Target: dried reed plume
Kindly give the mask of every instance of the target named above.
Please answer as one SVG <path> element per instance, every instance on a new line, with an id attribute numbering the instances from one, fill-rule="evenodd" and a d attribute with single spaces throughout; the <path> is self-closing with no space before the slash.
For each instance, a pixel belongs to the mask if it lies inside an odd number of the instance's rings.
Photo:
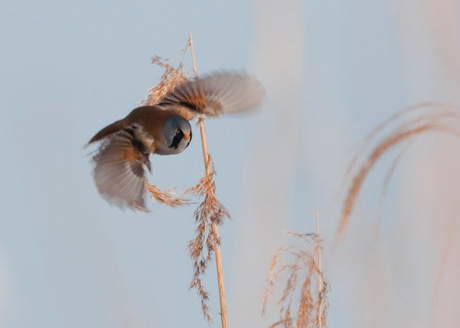
<path id="1" fill-rule="evenodd" d="M 321 240 L 317 234 L 301 234 L 288 232 L 289 235 L 299 238 L 302 242 L 300 246 L 289 246 L 280 248 L 276 251 L 271 264 L 267 278 L 267 285 L 263 299 L 263 316 L 265 313 L 268 301 L 273 295 L 276 282 L 281 279 L 283 273 L 288 276 L 284 290 L 278 302 L 280 306 L 280 320 L 269 326 L 272 328 L 280 326 L 284 328 L 301 328 L 320 327 L 325 326 L 329 303 L 328 302 L 327 294 L 329 290 L 327 281 L 324 278 L 319 265 L 317 255 L 321 248 Z M 293 257 L 292 263 L 280 266 L 279 262 L 282 255 L 287 255 Z M 298 301 L 297 314 L 293 314 L 291 309 L 294 301 Z M 320 280 L 320 285 L 315 283 Z M 295 294 L 298 290 L 299 294 Z"/>
<path id="2" fill-rule="evenodd" d="M 460 138 L 460 112 L 458 107 L 453 105 L 433 102 L 428 102 L 415 105 L 407 108 L 395 114 L 376 127 L 364 140 L 357 153 L 353 158 L 347 170 L 346 180 L 351 182 L 346 195 L 341 214 L 337 236 L 339 238 L 344 236 L 348 223 L 358 195 L 367 176 L 378 160 L 391 149 L 397 146 L 404 146 L 388 171 L 384 183 L 384 191 L 393 172 L 408 144 L 415 137 L 427 132 L 440 132 L 450 134 Z M 369 151 L 369 144 L 375 140 L 381 131 L 397 121 L 399 119 L 405 120 L 396 127 Z M 363 161 L 358 167 L 357 163 L 359 160 Z M 365 153 L 369 153 L 363 162 Z M 410 114 L 415 116 L 407 118 Z"/>
<path id="3" fill-rule="evenodd" d="M 212 322 L 207 303 L 209 297 L 202 284 L 202 278 L 206 271 L 208 265 L 212 259 L 212 255 L 215 250 L 215 246 L 220 244 L 220 240 L 218 235 L 213 226 L 222 224 L 224 219 L 230 217 L 226 209 L 215 196 L 216 188 L 213 178 L 215 171 L 211 159 L 209 163 L 210 170 L 208 174 L 202 178 L 199 184 L 189 189 L 186 193 L 190 193 L 199 198 L 204 197 L 204 199 L 194 213 L 195 219 L 198 225 L 196 229 L 196 237 L 189 244 L 188 248 L 193 261 L 194 271 L 194 276 L 189 288 L 195 288 L 200 296 L 203 313 L 208 322 Z"/>
<path id="4" fill-rule="evenodd" d="M 150 192 L 151 196 L 157 201 L 161 202 L 172 207 L 176 207 L 185 205 L 189 204 L 188 200 L 183 197 L 178 195 L 171 190 L 175 189 L 173 188 L 166 190 L 162 190 L 155 186 L 148 183 L 146 183 L 145 188 L 146 190 Z"/>
<path id="5" fill-rule="evenodd" d="M 157 56 L 152 59 L 152 64 L 156 64 L 166 69 L 162 76 L 160 82 L 149 89 L 147 93 L 147 98 L 139 103 L 140 105 L 145 106 L 151 106 L 159 103 L 162 98 L 168 93 L 172 91 L 179 85 L 190 80 L 182 73 L 182 63 L 176 68 L 167 63 L 167 59 L 165 60 L 158 56 Z M 186 49 L 185 47 L 184 54 L 185 54 Z"/>

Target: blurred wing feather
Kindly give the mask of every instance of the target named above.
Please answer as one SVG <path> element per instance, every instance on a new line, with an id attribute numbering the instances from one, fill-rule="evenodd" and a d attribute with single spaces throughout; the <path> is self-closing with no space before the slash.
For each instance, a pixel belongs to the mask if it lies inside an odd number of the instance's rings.
<path id="1" fill-rule="evenodd" d="M 144 199 L 145 186 L 146 180 L 144 175 L 145 167 L 149 167 L 149 162 L 148 157 L 135 147 L 133 141 L 133 135 L 124 130 L 117 133 L 104 142 L 100 147 L 98 153 L 93 158 L 95 164 L 94 173 L 94 177 L 96 185 L 100 194 L 110 202 L 115 204 L 120 207 L 126 206 L 139 211 L 146 211 Z"/>
<path id="2" fill-rule="evenodd" d="M 200 79 L 179 85 L 175 90 L 165 96 L 160 105 L 175 104 L 179 104 L 188 107 L 196 115 L 216 116 L 218 115 L 243 111 L 255 108 L 261 105 L 264 95 L 264 91 L 262 86 L 257 79 L 251 76 L 237 73 L 219 73 Z"/>

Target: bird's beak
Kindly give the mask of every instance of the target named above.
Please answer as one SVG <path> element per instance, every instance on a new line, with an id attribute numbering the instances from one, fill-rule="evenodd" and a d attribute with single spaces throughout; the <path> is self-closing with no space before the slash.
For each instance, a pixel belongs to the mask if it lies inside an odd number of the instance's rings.
<path id="1" fill-rule="evenodd" d="M 191 138 L 189 134 L 184 134 L 184 138 L 188 140 L 192 139 Z"/>

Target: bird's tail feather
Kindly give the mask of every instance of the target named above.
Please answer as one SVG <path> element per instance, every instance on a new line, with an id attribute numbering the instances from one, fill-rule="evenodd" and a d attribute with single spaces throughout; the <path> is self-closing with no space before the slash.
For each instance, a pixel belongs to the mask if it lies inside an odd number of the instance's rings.
<path id="1" fill-rule="evenodd" d="M 98 132 L 88 143 L 89 144 L 100 140 L 121 130 L 124 128 L 124 124 L 123 120 L 119 120 L 107 126 Z"/>

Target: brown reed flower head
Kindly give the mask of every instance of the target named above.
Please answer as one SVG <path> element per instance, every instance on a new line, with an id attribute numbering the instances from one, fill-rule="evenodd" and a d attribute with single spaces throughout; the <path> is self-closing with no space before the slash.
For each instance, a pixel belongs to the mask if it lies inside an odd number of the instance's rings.
<path id="1" fill-rule="evenodd" d="M 380 124 L 366 137 L 353 158 L 347 170 L 346 181 L 350 181 L 350 185 L 347 192 L 343 206 L 337 234 L 337 238 L 343 237 L 345 232 L 358 195 L 368 174 L 382 156 L 397 146 L 407 146 L 409 142 L 418 136 L 427 132 L 438 132 L 447 133 L 460 138 L 460 108 L 453 105 L 435 102 L 428 102 L 411 106 L 398 112 Z M 394 128 L 386 135 L 369 151 L 369 145 L 377 139 L 377 135 L 384 129 L 386 129 L 400 119 L 404 121 Z M 384 191 L 396 166 L 400 160 L 405 148 L 403 147 L 388 171 L 384 181 Z M 357 162 L 361 162 L 358 166 Z"/>
<path id="2" fill-rule="evenodd" d="M 176 207 L 190 204 L 189 201 L 182 195 L 178 195 L 172 191 L 176 188 L 171 188 L 167 190 L 162 190 L 157 187 L 146 182 L 145 188 L 155 200 L 175 208 Z"/>
<path id="3" fill-rule="evenodd" d="M 199 198 L 204 197 L 204 199 L 194 213 L 195 219 L 198 225 L 196 229 L 196 238 L 189 242 L 188 249 L 193 262 L 194 272 L 194 276 L 189 288 L 195 288 L 201 299 L 202 310 L 205 317 L 208 322 L 212 322 L 207 303 L 209 296 L 203 287 L 201 279 L 205 274 L 208 264 L 212 259 L 212 255 L 216 245 L 221 243 L 214 227 L 223 223 L 224 218 L 231 218 L 226 209 L 215 196 L 216 188 L 213 178 L 215 171 L 211 158 L 209 156 L 209 173 L 200 180 L 199 184 L 189 189 L 186 193 L 190 193 Z"/>
<path id="4" fill-rule="evenodd" d="M 288 234 L 300 239 L 301 245 L 283 247 L 276 250 L 269 271 L 267 278 L 267 285 L 263 299 L 263 316 L 265 313 L 268 301 L 273 295 L 276 283 L 280 280 L 282 276 L 287 276 L 285 287 L 278 302 L 280 309 L 280 319 L 269 327 L 298 328 L 321 327 L 325 326 L 329 302 L 328 304 L 327 294 L 329 290 L 327 281 L 324 278 L 323 274 L 319 269 L 317 256 L 319 248 L 321 248 L 321 241 L 317 234 L 301 234 L 288 232 Z M 289 264 L 281 265 L 279 263 L 282 256 L 289 256 Z M 293 303 L 298 303 L 297 308 L 297 313 L 293 315 L 292 310 Z"/>
<path id="5" fill-rule="evenodd" d="M 140 105 L 145 106 L 152 106 L 159 103 L 164 97 L 167 93 L 171 92 L 179 85 L 185 82 L 188 82 L 189 80 L 184 74 L 182 70 L 182 63 L 176 68 L 167 63 L 167 59 L 163 60 L 161 57 L 157 56 L 152 59 L 152 63 L 160 66 L 164 68 L 165 70 L 161 78 L 160 82 L 149 89 L 147 93 L 147 98 L 139 103 Z"/>

